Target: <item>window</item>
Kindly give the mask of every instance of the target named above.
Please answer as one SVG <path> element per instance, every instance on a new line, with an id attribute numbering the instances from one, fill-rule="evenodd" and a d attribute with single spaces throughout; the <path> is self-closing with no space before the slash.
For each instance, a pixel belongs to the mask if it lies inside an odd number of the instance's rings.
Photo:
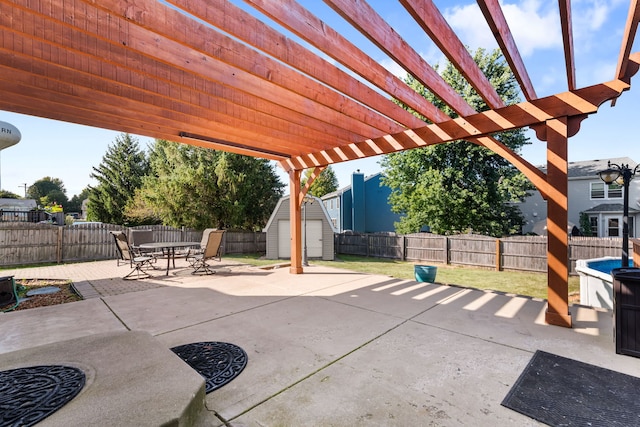
<path id="1" fill-rule="evenodd" d="M 622 198 L 622 186 L 614 183 L 607 185 L 603 182 L 591 182 L 590 185 L 590 195 L 591 199 L 613 199 Z"/>
<path id="2" fill-rule="evenodd" d="M 340 197 L 336 198 L 336 209 L 339 209 L 340 207 Z"/>
<path id="3" fill-rule="evenodd" d="M 611 237 L 619 237 L 620 235 L 620 219 L 618 218 L 609 218 L 607 221 L 608 232 L 608 236 Z"/>
<path id="4" fill-rule="evenodd" d="M 599 235 L 598 232 L 598 217 L 596 216 L 590 216 L 589 219 L 592 235 L 592 236 L 596 237 Z"/>
<path id="5" fill-rule="evenodd" d="M 622 192 L 623 191 L 622 186 L 615 183 L 611 183 L 613 184 L 608 185 L 607 192 L 607 198 L 621 198 L 623 197 Z"/>
<path id="6" fill-rule="evenodd" d="M 591 190 L 591 199 L 601 199 L 605 198 L 605 186 L 604 182 L 595 182 L 597 183 L 592 183 L 590 184 Z"/>

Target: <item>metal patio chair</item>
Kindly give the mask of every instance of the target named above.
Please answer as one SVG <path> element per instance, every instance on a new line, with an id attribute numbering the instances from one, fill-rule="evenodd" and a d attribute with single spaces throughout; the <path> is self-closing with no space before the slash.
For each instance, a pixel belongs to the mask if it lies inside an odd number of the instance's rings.
<path id="1" fill-rule="evenodd" d="M 121 260 L 129 263 L 132 269 L 130 273 L 122 278 L 126 280 L 138 279 L 152 277 L 143 269 L 147 267 L 153 268 L 152 263 L 155 257 L 143 255 L 136 255 L 135 253 L 129 244 L 125 233 L 120 231 L 112 231 L 111 233 L 114 237 L 117 249 Z M 136 276 L 132 277 L 135 272 Z"/>
<path id="2" fill-rule="evenodd" d="M 208 261 L 213 260 L 221 261 L 222 243 L 223 236 L 225 231 L 224 230 L 206 229 L 203 233 L 201 245 L 201 251 L 198 253 L 188 255 L 187 259 L 191 264 L 194 269 L 193 274 L 204 273 L 208 275 L 215 273 Z"/>

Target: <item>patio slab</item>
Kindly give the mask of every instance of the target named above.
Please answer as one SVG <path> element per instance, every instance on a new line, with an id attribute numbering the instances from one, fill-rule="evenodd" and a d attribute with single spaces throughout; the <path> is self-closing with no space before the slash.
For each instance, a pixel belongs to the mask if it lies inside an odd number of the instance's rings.
<path id="1" fill-rule="evenodd" d="M 61 342 L 78 334 L 88 340 L 102 332 L 145 331 L 162 350 L 189 342 L 220 341 L 236 344 L 248 353 L 248 364 L 244 371 L 230 383 L 204 397 L 206 408 L 193 426 L 207 426 L 390 425 L 539 425 L 534 421 L 499 405 L 536 350 L 542 350 L 640 377 L 638 359 L 614 354 L 611 311 L 572 306 L 574 329 L 544 325 L 546 302 L 524 297 L 396 279 L 317 266 L 308 267 L 303 275 L 291 275 L 287 269 L 262 270 L 247 266 L 227 265 L 214 276 L 193 276 L 184 268 L 147 280 L 150 284 L 128 288 L 118 281 L 123 272 L 114 263 L 95 263 L 96 269 L 58 266 L 48 273 L 98 284 L 106 295 L 82 302 L 0 315 L 0 321 L 19 335 L 0 342 L 7 351 L 19 348 L 28 349 L 46 342 Z M 129 409 L 135 418 L 136 408 Z"/>
<path id="2" fill-rule="evenodd" d="M 116 318 L 101 299 L 91 299 L 64 304 L 37 308 L 0 314 L 0 321 L 2 332 L 0 336 L 0 354 L 50 343 L 107 332 L 125 331 L 126 327 Z"/>
<path id="3" fill-rule="evenodd" d="M 267 425 L 290 426 L 308 425 L 310 419 L 315 425 L 334 426 L 399 426 L 422 425 L 453 426 L 467 425 L 484 426 L 507 425 L 531 426 L 540 424 L 519 414 L 502 407 L 500 403 L 531 357 L 529 352 L 507 347 L 496 348 L 493 344 L 477 338 L 456 334 L 409 321 L 313 375 L 303 382 L 296 384 L 237 418 L 234 422 L 244 426 L 260 426 Z"/>

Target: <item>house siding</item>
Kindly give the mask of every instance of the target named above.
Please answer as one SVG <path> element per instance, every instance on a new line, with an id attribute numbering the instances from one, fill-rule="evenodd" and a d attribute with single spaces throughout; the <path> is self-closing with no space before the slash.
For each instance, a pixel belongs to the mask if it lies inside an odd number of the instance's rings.
<path id="1" fill-rule="evenodd" d="M 606 159 L 590 162 L 573 162 L 569 164 L 568 193 L 568 221 L 579 227 L 580 223 L 580 213 L 605 204 L 623 204 L 623 197 L 611 198 L 607 197 L 598 199 L 591 199 L 591 183 L 602 183 L 596 172 L 606 168 Z M 526 198 L 524 202 L 517 204 L 525 220 L 522 230 L 524 234 L 531 232 L 535 222 L 547 219 L 547 202 L 543 199 L 538 191 L 532 191 L 530 196 Z M 638 236 L 640 216 L 635 210 L 640 210 L 640 176 L 630 182 L 629 191 L 629 204 L 630 212 L 629 217 L 634 219 L 629 231 L 631 237 Z M 589 216 L 598 217 L 598 237 L 606 237 L 606 217 L 610 215 L 622 217 L 622 209 L 618 212 L 596 213 L 588 213 Z M 613 163 L 629 163 L 631 168 L 635 167 L 635 162 L 627 158 L 611 159 Z M 577 171 L 579 176 L 571 176 Z M 607 190 L 604 196 L 609 196 Z"/>

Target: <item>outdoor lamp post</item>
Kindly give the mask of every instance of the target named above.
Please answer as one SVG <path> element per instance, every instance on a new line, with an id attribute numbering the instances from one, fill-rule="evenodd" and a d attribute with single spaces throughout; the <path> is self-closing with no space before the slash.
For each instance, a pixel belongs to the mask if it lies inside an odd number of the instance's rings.
<path id="1" fill-rule="evenodd" d="M 303 201 L 303 233 L 304 237 L 303 248 L 303 253 L 302 266 L 308 266 L 307 247 L 307 236 L 306 207 L 307 203 L 313 203 L 313 198 L 309 196 L 304 196 Z"/>
<path id="2" fill-rule="evenodd" d="M 629 267 L 628 244 L 629 231 L 628 226 L 629 200 L 629 185 L 640 165 L 636 165 L 634 169 L 630 169 L 628 164 L 622 164 L 618 165 L 609 161 L 607 169 L 598 173 L 599 177 L 608 185 L 615 183 L 623 186 L 623 224 L 622 263 L 621 267 Z"/>

